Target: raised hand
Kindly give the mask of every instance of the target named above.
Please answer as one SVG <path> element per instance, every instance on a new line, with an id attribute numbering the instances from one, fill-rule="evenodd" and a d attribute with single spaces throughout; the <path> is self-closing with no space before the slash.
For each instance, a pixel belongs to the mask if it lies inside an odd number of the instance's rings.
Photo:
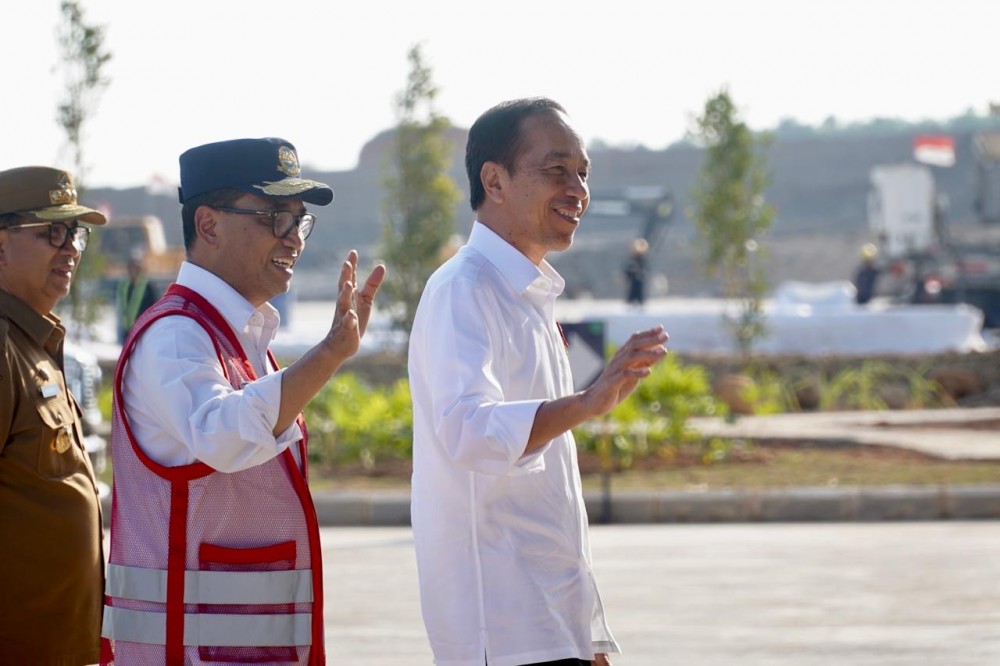
<path id="1" fill-rule="evenodd" d="M 633 334 L 625 344 L 620 347 L 594 383 L 584 391 L 585 398 L 594 416 L 600 416 L 611 410 L 635 390 L 640 380 L 650 374 L 652 366 L 663 359 L 667 352 L 664 345 L 670 337 L 661 325 L 651 329 Z"/>
<path id="2" fill-rule="evenodd" d="M 360 346 L 360 341 L 367 327 L 376 296 L 386 273 L 385 267 L 380 264 L 373 269 L 359 292 L 357 286 L 357 275 L 358 253 L 352 249 L 343 263 L 338 281 L 338 295 L 332 325 L 326 340 L 337 352 L 346 358 L 356 353 Z"/>
<path id="3" fill-rule="evenodd" d="M 356 250 L 351 250 L 341 267 L 339 279 L 339 290 L 332 325 L 325 338 L 286 369 L 282 378 L 281 400 L 278 417 L 273 432 L 276 436 L 283 432 L 347 359 L 358 351 L 362 336 L 367 326 L 376 295 L 387 270 L 381 265 L 376 266 L 359 292 L 356 287 L 358 256 Z"/>

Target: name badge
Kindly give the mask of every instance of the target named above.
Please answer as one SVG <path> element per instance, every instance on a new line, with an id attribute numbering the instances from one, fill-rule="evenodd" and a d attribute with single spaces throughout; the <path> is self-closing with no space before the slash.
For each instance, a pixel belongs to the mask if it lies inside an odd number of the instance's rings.
<path id="1" fill-rule="evenodd" d="M 51 398 L 56 396 L 60 394 L 60 389 L 59 385 L 54 383 L 49 383 L 51 384 L 46 384 L 41 387 L 40 390 L 41 395 L 45 398 Z"/>

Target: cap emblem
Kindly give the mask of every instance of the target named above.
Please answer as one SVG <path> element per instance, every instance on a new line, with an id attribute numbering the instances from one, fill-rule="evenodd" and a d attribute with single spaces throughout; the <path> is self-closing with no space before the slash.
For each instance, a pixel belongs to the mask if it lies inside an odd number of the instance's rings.
<path id="1" fill-rule="evenodd" d="M 50 190 L 49 197 L 51 205 L 62 205 L 75 203 L 77 198 L 77 192 L 72 186 L 67 176 L 62 174 L 57 184 L 58 189 Z"/>
<path id="2" fill-rule="evenodd" d="M 301 171 L 295 151 L 287 146 L 280 146 L 278 152 L 278 170 L 290 177 L 299 177 Z"/>

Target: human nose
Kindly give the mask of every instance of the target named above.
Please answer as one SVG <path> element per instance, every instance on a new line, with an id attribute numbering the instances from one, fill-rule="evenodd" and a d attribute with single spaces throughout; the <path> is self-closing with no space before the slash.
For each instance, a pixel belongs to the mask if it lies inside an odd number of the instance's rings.
<path id="1" fill-rule="evenodd" d="M 67 242 L 59 249 L 59 253 L 61 254 L 70 256 L 74 258 L 78 258 L 81 256 L 82 252 L 76 245 L 74 242 Z"/>
<path id="2" fill-rule="evenodd" d="M 297 250 L 303 249 L 305 244 L 305 238 L 303 238 L 298 225 L 293 225 L 289 232 L 281 239 L 282 243 Z"/>
<path id="3" fill-rule="evenodd" d="M 74 228 L 67 231 L 62 244 L 59 247 L 60 253 L 67 254 L 79 257 L 86 248 L 86 240 L 83 233 Z"/>
<path id="4" fill-rule="evenodd" d="M 589 201 L 589 187 L 586 180 L 586 176 L 577 173 L 571 174 L 567 180 L 567 192 L 572 196 L 582 201 Z"/>

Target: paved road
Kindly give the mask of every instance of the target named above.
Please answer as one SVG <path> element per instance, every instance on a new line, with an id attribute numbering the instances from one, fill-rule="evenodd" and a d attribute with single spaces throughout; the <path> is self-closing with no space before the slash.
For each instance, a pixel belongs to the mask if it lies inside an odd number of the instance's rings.
<path id="1" fill-rule="evenodd" d="M 913 666 L 983 666 L 1000 663 L 1000 523 L 986 522 L 929 522 L 600 526 L 592 529 L 595 564 L 614 631 L 627 653 L 616 658 L 615 666 L 764 666 Z M 419 615 L 415 565 L 409 527 L 323 528 L 329 662 L 365 666 L 412 666 L 432 663 Z"/>

